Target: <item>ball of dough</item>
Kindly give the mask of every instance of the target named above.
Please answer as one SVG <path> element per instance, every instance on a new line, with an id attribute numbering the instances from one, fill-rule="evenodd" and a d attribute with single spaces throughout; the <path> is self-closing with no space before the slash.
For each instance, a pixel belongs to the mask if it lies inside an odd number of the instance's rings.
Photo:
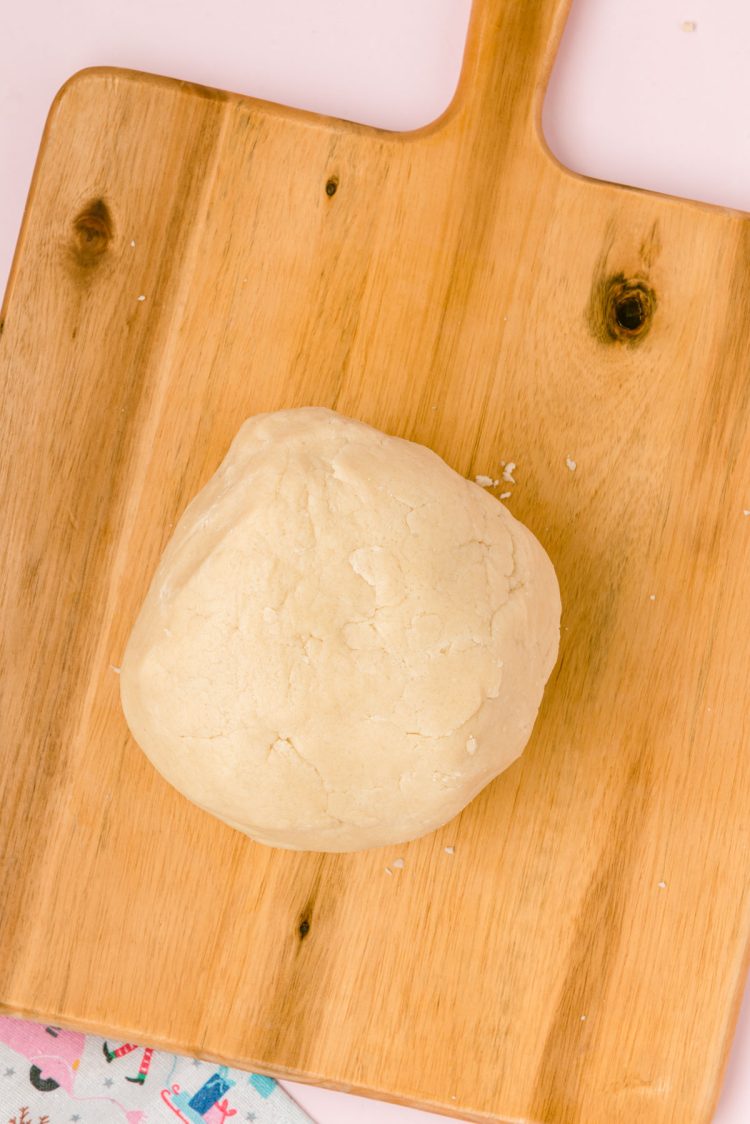
<path id="1" fill-rule="evenodd" d="M 186 509 L 162 558 L 126 649 L 120 678 L 123 709 L 135 740 L 166 779 L 194 803 L 262 843 L 290 849 L 339 852 L 395 843 L 419 837 L 452 819 L 486 784 L 522 754 L 559 648 L 560 597 L 553 566 L 535 537 L 493 497 L 455 472 L 433 451 L 322 408 L 302 408 L 260 415 L 245 421 L 218 471 Z"/>

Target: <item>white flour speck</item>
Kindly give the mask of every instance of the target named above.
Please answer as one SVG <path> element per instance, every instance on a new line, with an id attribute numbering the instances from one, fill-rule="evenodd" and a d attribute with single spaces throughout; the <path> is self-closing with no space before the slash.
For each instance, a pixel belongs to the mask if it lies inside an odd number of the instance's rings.
<path id="1" fill-rule="evenodd" d="M 477 739 L 471 734 L 466 741 L 466 752 L 471 755 L 475 754 L 477 749 Z"/>
<path id="2" fill-rule="evenodd" d="M 502 480 L 508 483 L 514 483 L 516 482 L 512 474 L 517 467 L 515 462 L 507 462 L 503 467 Z"/>
<path id="3" fill-rule="evenodd" d="M 135 248 L 136 244 L 135 240 L 133 238 L 130 243 L 131 248 Z"/>
<path id="4" fill-rule="evenodd" d="M 512 493 L 511 491 L 506 491 L 502 493 L 501 493 L 499 497 L 502 500 L 506 499 L 511 497 Z"/>
<path id="5" fill-rule="evenodd" d="M 649 596 L 649 600 L 651 601 L 655 601 L 656 599 L 656 594 L 650 594 Z"/>
<path id="6" fill-rule="evenodd" d="M 147 299 L 146 298 L 145 294 L 142 294 L 137 297 L 137 301 L 139 302 L 143 302 Z"/>
<path id="7" fill-rule="evenodd" d="M 392 870 L 388 867 L 384 867 L 384 871 L 387 875 L 392 876 Z"/>
<path id="8" fill-rule="evenodd" d="M 454 855 L 455 853 L 455 847 L 453 846 L 448 846 L 444 847 L 444 852 L 449 855 Z"/>
<path id="9" fill-rule="evenodd" d="M 588 1017 L 584 1014 L 580 1016 L 580 1021 L 582 1021 L 582 1022 L 586 1021 L 587 1018 Z"/>
<path id="10" fill-rule="evenodd" d="M 405 863 L 404 858 L 399 858 L 393 861 L 392 865 L 394 869 L 400 870 L 404 869 Z"/>
<path id="11" fill-rule="evenodd" d="M 667 886 L 666 882 L 662 880 L 658 884 L 658 888 L 663 890 L 667 888 Z"/>
<path id="12" fill-rule="evenodd" d="M 750 516 L 750 509 L 743 509 L 743 516 L 747 517 Z"/>
<path id="13" fill-rule="evenodd" d="M 573 459 L 571 457 L 567 457 L 565 462 L 568 469 L 572 472 L 576 471 L 577 466 L 577 462 Z"/>
<path id="14" fill-rule="evenodd" d="M 492 487 L 498 483 L 490 476 L 480 474 L 475 476 L 475 483 L 481 487 Z"/>
<path id="15" fill-rule="evenodd" d="M 113 665 L 110 664 L 110 669 L 118 676 L 121 672 L 121 668 L 117 666 Z"/>

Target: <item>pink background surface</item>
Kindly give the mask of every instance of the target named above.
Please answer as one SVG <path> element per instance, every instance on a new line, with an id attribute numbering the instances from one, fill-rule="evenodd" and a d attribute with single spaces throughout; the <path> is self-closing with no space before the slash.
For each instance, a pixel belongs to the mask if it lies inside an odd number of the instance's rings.
<path id="1" fill-rule="evenodd" d="M 54 93 L 71 72 L 89 65 L 117 65 L 166 74 L 393 129 L 410 129 L 434 119 L 450 101 L 458 79 L 471 0 L 285 0 L 96 0 L 28 0 L 4 5 L 0 79 L 0 285 L 7 275 L 44 120 Z M 554 153 L 568 166 L 585 174 L 750 211 L 750 64 L 750 3 L 740 0 L 574 0 L 545 105 L 544 129 Z M 319 1124 L 416 1124 L 436 1119 L 433 1115 L 287 1082 L 288 1087 Z M 715 1124 L 746 1124 L 750 1116 L 750 998 L 746 996 Z"/>

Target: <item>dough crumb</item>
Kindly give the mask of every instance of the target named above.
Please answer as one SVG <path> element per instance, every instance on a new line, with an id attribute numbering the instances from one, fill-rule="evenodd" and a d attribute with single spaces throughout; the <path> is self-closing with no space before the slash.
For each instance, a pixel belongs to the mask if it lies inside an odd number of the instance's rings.
<path id="1" fill-rule="evenodd" d="M 577 466 L 577 462 L 573 459 L 571 457 L 567 457 L 565 462 L 568 469 L 572 472 L 576 471 Z"/>
<path id="2" fill-rule="evenodd" d="M 587 1018 L 588 1017 L 584 1014 L 580 1016 L 580 1021 L 582 1021 L 582 1022 L 586 1021 Z"/>
<path id="3" fill-rule="evenodd" d="M 665 881 L 660 881 L 658 884 L 658 888 L 663 890 L 667 888 L 667 885 Z"/>
<path id="4" fill-rule="evenodd" d="M 405 860 L 403 858 L 399 858 L 393 861 L 392 865 L 394 869 L 400 870 L 404 869 L 405 864 Z"/>
<path id="5" fill-rule="evenodd" d="M 147 299 L 146 298 L 145 294 L 142 294 L 137 297 L 137 301 L 139 302 L 143 302 Z"/>
<path id="6" fill-rule="evenodd" d="M 656 594 L 650 594 L 649 596 L 649 600 L 651 601 L 655 601 L 656 599 Z"/>
<path id="7" fill-rule="evenodd" d="M 110 669 L 118 676 L 121 672 L 121 667 L 110 664 Z"/>
<path id="8" fill-rule="evenodd" d="M 511 491 L 506 491 L 502 493 L 501 493 L 499 497 L 502 500 L 506 499 L 511 497 L 512 493 Z"/>
<path id="9" fill-rule="evenodd" d="M 683 32 L 690 33 L 696 31 L 697 27 L 696 21 L 690 20 L 686 20 L 681 23 L 681 28 Z"/>
<path id="10" fill-rule="evenodd" d="M 750 516 L 750 509 L 743 509 L 743 516 L 747 517 Z"/>
<path id="11" fill-rule="evenodd" d="M 133 238 L 130 243 L 131 248 L 135 248 L 136 244 L 135 240 Z"/>
<path id="12" fill-rule="evenodd" d="M 475 754 L 477 750 L 477 739 L 471 734 L 466 741 L 466 752 L 471 755 Z"/>
<path id="13" fill-rule="evenodd" d="M 444 852 L 449 855 L 454 855 L 455 853 L 455 847 L 453 846 L 448 846 L 444 847 Z"/>
<path id="14" fill-rule="evenodd" d="M 498 481 L 489 476 L 480 474 L 475 476 L 475 483 L 482 487 L 493 487 L 498 485 L 499 481 Z"/>
<path id="15" fill-rule="evenodd" d="M 515 462 L 508 462 L 503 464 L 502 480 L 508 483 L 514 483 L 516 482 L 512 474 L 517 467 Z"/>

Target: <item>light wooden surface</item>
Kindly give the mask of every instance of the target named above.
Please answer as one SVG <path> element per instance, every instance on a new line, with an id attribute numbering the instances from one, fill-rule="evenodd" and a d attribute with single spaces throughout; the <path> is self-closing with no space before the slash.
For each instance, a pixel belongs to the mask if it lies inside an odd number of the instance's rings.
<path id="1" fill-rule="evenodd" d="M 544 1124 L 693 1124 L 710 1120 L 744 977 L 750 930 L 748 717 L 750 510 L 750 224 L 745 216 L 577 179 L 555 164 L 539 137 L 540 98 L 565 13 L 565 0 L 531 4 L 478 0 L 458 98 L 438 124 L 399 136 L 134 73 L 87 71 L 65 86 L 51 113 L 4 310 L 0 412 L 2 857 L 0 1008 L 470 1117 Z M 511 507 L 542 540 L 557 567 L 565 606 L 561 655 L 529 750 L 451 825 L 414 845 L 350 856 L 297 855 L 260 848 L 190 806 L 156 775 L 127 735 L 113 671 L 171 524 L 216 467 L 243 418 L 259 410 L 320 403 L 431 446 L 464 474 L 496 472 L 500 459 L 518 463 Z M 611 89 L 613 128 L 630 128 L 626 91 Z M 383 867 L 400 854 L 406 867 L 389 877 Z"/>

